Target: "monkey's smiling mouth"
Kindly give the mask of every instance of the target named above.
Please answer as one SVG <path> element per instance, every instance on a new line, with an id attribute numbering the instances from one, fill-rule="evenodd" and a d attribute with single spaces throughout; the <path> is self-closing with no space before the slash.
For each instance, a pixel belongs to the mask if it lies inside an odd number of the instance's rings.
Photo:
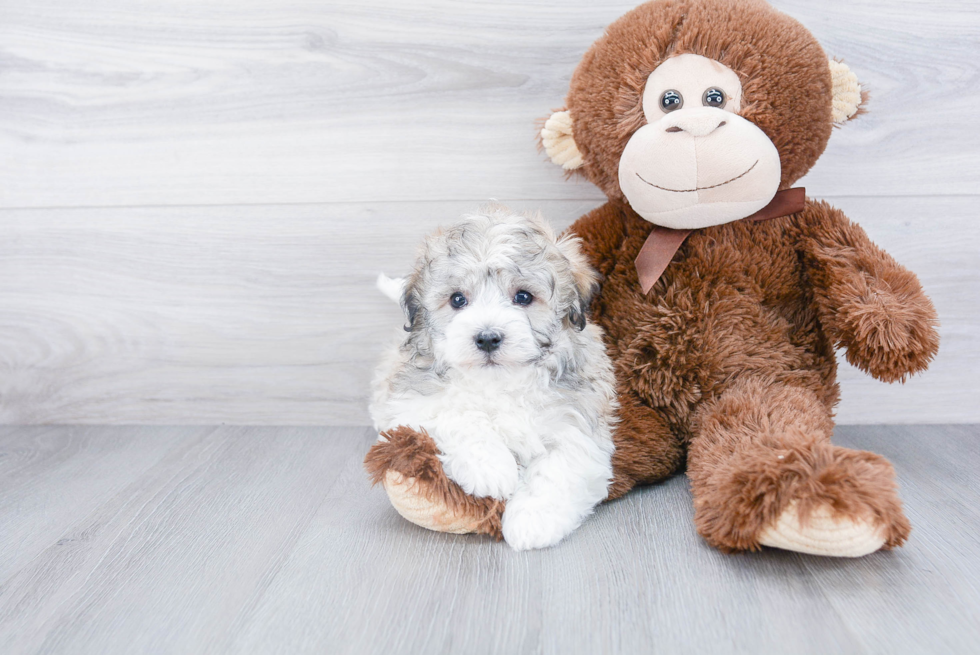
<path id="1" fill-rule="evenodd" d="M 646 180 L 637 172 L 636 175 L 639 179 L 650 186 L 666 191 L 683 193 L 711 189 L 726 185 L 748 174 L 759 162 L 758 158 L 746 171 L 724 182 L 718 184 L 702 187 L 697 187 L 693 189 L 671 189 L 654 184 Z"/>

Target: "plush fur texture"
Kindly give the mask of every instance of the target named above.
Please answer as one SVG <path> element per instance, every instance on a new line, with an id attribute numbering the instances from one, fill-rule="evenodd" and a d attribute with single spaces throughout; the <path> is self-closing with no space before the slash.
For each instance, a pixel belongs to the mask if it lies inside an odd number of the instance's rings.
<path id="1" fill-rule="evenodd" d="M 387 468 L 414 479 L 422 495 L 445 500 L 454 515 L 481 513 L 490 516 L 507 501 L 499 526 L 505 540 L 516 549 L 552 546 L 577 527 L 605 496 L 612 473 L 612 432 L 616 406 L 613 369 L 605 353 L 600 329 L 585 322 L 585 312 L 595 288 L 595 274 L 582 257 L 576 237 L 557 238 L 540 218 L 519 216 L 502 207 L 492 206 L 425 240 L 416 268 L 403 288 L 409 335 L 388 353 L 378 372 L 371 412 L 382 439 L 365 460 L 376 480 L 383 480 Z M 448 480 L 437 477 L 434 449 Z M 488 334 L 498 341 L 492 349 L 485 348 Z M 472 502 L 459 500 L 461 491 L 474 496 Z M 492 532 L 497 520 L 488 518 L 486 532 Z M 389 281 L 384 288 L 400 288 Z"/>
<path id="2" fill-rule="evenodd" d="M 691 53 L 717 60 L 737 73 L 743 85 L 739 114 L 759 127 L 779 150 L 782 188 L 788 188 L 811 168 L 825 148 L 833 126 L 831 73 L 826 54 L 805 27 L 759 0 L 660 0 L 644 4 L 615 22 L 588 51 L 573 76 L 566 104 L 584 164 L 576 169 L 606 192 L 609 202 L 579 219 L 569 230 L 582 239 L 584 252 L 602 277 L 602 291 L 591 304 L 591 318 L 603 328 L 618 383 L 620 422 L 614 434 L 613 477 L 608 496 L 619 497 L 637 485 L 654 482 L 687 468 L 694 497 L 697 529 L 709 543 L 725 551 L 757 550 L 761 534 L 787 511 L 797 512 L 804 525 L 810 516 L 830 514 L 844 525 L 872 522 L 889 548 L 902 544 L 909 534 L 890 464 L 878 455 L 833 446 L 833 409 L 838 400 L 835 349 L 844 347 L 848 361 L 882 381 L 896 382 L 925 369 L 938 351 L 937 314 L 915 276 L 872 242 L 861 228 L 828 204 L 808 199 L 803 212 L 762 222 L 737 221 L 693 231 L 649 293 L 641 291 L 633 261 L 653 227 L 627 204 L 616 174 L 626 142 L 645 123 L 641 105 L 644 82 L 658 65 L 673 54 Z"/>
<path id="3" fill-rule="evenodd" d="M 910 529 L 897 497 L 892 466 L 878 455 L 833 446 L 829 441 L 834 428 L 828 406 L 818 400 L 812 390 L 789 385 L 779 385 L 763 377 L 745 377 L 734 382 L 713 401 L 700 405 L 693 420 L 693 430 L 699 436 L 690 443 L 688 473 L 695 496 L 695 524 L 708 541 L 727 551 L 758 548 L 757 540 L 762 529 L 772 524 L 794 501 L 804 524 L 816 508 L 826 504 L 836 513 L 882 526 L 887 549 L 902 544 Z"/>
<path id="4" fill-rule="evenodd" d="M 605 277 L 603 292 L 594 305 L 594 318 L 606 329 L 609 349 L 621 383 L 621 423 L 614 436 L 616 444 L 611 498 L 680 470 L 685 452 L 695 498 L 697 527 L 710 543 L 726 551 L 756 548 L 758 535 L 791 501 L 799 501 L 803 519 L 815 503 L 827 503 L 840 517 L 873 518 L 887 533 L 886 548 L 902 544 L 910 528 L 901 510 L 890 465 L 878 456 L 831 446 L 833 407 L 838 399 L 834 347 L 846 347 L 848 360 L 882 380 L 894 381 L 924 369 L 937 351 L 936 313 L 912 274 L 871 243 L 861 229 L 825 203 L 810 201 L 802 213 L 761 223 L 735 223 L 694 231 L 647 297 L 641 293 L 632 261 L 652 227 L 622 203 L 611 202 L 584 217 L 571 228 L 584 238 L 586 252 Z"/>

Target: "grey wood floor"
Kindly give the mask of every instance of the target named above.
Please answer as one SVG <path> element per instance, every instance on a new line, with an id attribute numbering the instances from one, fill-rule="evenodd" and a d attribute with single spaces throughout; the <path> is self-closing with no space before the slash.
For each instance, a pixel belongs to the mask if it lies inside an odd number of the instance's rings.
<path id="1" fill-rule="evenodd" d="M 30 653 L 597 653 L 602 652 L 975 653 L 980 637 L 980 482 L 980 428 L 973 426 L 839 427 L 836 442 L 883 453 L 895 463 L 914 534 L 905 548 L 856 560 L 832 560 L 775 551 L 727 557 L 707 547 L 692 529 L 690 496 L 684 476 L 638 491 L 598 509 L 594 517 L 556 549 L 520 554 L 485 538 L 432 533 L 406 523 L 389 507 L 382 490 L 369 488 L 360 462 L 375 434 L 365 428 L 265 427 L 14 427 L 0 427 L 0 653 Z"/>

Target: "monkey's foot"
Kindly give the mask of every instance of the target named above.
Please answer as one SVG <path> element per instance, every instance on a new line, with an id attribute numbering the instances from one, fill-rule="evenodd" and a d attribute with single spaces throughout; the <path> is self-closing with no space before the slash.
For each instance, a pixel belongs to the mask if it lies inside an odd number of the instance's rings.
<path id="1" fill-rule="evenodd" d="M 468 494 L 444 473 L 436 443 L 424 432 L 401 426 L 381 434 L 383 438 L 373 445 L 365 458 L 365 466 L 374 483 L 382 483 L 393 506 L 399 514 L 412 523 L 431 530 L 458 534 L 467 533 L 487 534 L 498 539 L 502 538 L 501 519 L 506 503 L 492 498 L 478 498 Z"/>
<path id="2" fill-rule="evenodd" d="M 886 541 L 883 529 L 864 519 L 839 516 L 835 517 L 829 506 L 823 505 L 814 509 L 805 522 L 801 521 L 795 501 L 783 511 L 772 526 L 764 529 L 758 538 L 761 545 L 809 554 L 836 557 L 860 557 L 881 549 Z"/>
<path id="3" fill-rule="evenodd" d="M 394 470 L 388 470 L 382 483 L 394 508 L 405 519 L 421 527 L 431 530 L 456 534 L 480 532 L 481 525 L 484 521 L 484 517 L 466 512 L 456 512 L 440 499 L 436 500 L 430 499 L 426 494 L 420 493 L 417 478 L 406 477 Z"/>

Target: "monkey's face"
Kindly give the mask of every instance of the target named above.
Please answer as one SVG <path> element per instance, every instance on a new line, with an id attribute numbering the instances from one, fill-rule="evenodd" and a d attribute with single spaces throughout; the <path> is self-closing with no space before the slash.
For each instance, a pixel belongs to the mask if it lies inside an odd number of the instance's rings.
<path id="1" fill-rule="evenodd" d="M 641 218 L 666 227 L 695 229 L 742 219 L 767 205 L 779 189 L 787 189 L 809 171 L 824 150 L 833 129 L 858 114 L 864 100 L 857 78 L 842 62 L 829 59 L 812 34 L 797 21 L 760 0 L 654 0 L 640 5 L 613 23 L 585 55 L 572 77 L 565 109 L 552 113 L 541 132 L 541 142 L 552 161 L 567 171 L 581 173 L 617 202 L 626 201 Z"/>
<path id="2" fill-rule="evenodd" d="M 630 205 L 643 218 L 655 224 L 676 229 L 694 229 L 725 223 L 751 215 L 768 204 L 779 188 L 781 173 L 779 152 L 764 132 L 751 122 L 739 116 L 743 90 L 737 74 L 719 62 L 696 54 L 684 54 L 667 59 L 648 76 L 642 98 L 642 109 L 646 122 L 628 141 L 619 162 L 619 185 Z"/>

